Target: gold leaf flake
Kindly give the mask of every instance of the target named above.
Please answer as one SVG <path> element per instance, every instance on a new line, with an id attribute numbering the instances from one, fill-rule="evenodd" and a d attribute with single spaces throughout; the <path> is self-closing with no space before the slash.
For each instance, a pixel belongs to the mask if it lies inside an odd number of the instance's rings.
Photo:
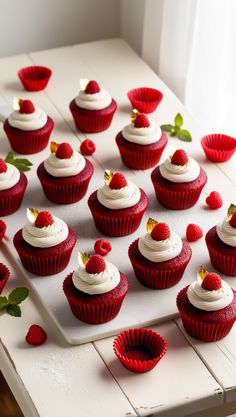
<path id="1" fill-rule="evenodd" d="M 150 217 L 149 217 L 147 222 L 146 229 L 148 233 L 152 233 L 151 232 L 155 226 L 155 225 L 159 223 L 154 219 Z"/>
<path id="2" fill-rule="evenodd" d="M 84 253 L 78 252 L 78 262 L 80 266 L 84 267 L 90 258 L 90 254 L 88 253 Z"/>
<path id="3" fill-rule="evenodd" d="M 39 211 L 37 209 L 33 208 L 27 208 L 27 214 L 28 220 L 32 223 L 34 223 L 38 215 Z"/>
<path id="4" fill-rule="evenodd" d="M 205 268 L 205 267 L 201 265 L 198 271 L 198 274 L 199 278 L 203 280 L 208 273 L 208 272 Z"/>
<path id="5" fill-rule="evenodd" d="M 59 144 L 53 141 L 50 143 L 50 149 L 51 153 L 56 153 L 57 150 L 59 146 Z"/>
<path id="6" fill-rule="evenodd" d="M 133 109 L 131 115 L 131 122 L 134 123 L 137 117 L 140 113 L 137 109 Z"/>
<path id="7" fill-rule="evenodd" d="M 232 203 L 231 203 L 228 209 L 227 213 L 227 217 L 229 220 L 232 216 L 235 211 L 236 213 L 236 205 L 235 205 Z"/>
<path id="8" fill-rule="evenodd" d="M 88 79 L 80 79 L 80 87 L 81 91 L 84 91 L 86 88 L 89 81 Z"/>
<path id="9" fill-rule="evenodd" d="M 14 97 L 13 100 L 13 109 L 17 111 L 21 110 L 20 109 L 21 102 L 23 101 L 22 99 L 18 97 Z"/>
<path id="10" fill-rule="evenodd" d="M 104 181 L 106 185 L 109 185 L 113 176 L 113 172 L 109 170 L 105 170 L 104 177 Z"/>

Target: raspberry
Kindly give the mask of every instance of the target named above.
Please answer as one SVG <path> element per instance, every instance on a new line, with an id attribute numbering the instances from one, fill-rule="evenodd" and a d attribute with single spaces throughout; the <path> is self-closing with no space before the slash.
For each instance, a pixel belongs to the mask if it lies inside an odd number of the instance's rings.
<path id="1" fill-rule="evenodd" d="M 80 151 L 82 155 L 91 155 L 95 152 L 96 148 L 96 147 L 93 141 L 89 139 L 85 139 L 81 144 L 80 147 Z"/>
<path id="2" fill-rule="evenodd" d="M 165 240 L 169 238 L 170 236 L 170 231 L 169 226 L 165 223 L 157 223 L 153 229 L 151 233 L 152 240 L 153 239 L 157 241 Z"/>
<path id="3" fill-rule="evenodd" d="M 193 242 L 199 240 L 203 235 L 203 231 L 201 227 L 195 224 L 188 224 L 187 228 L 186 229 L 186 237 L 189 242 Z"/>
<path id="4" fill-rule="evenodd" d="M 22 100 L 20 103 L 20 107 L 19 112 L 25 114 L 30 114 L 34 112 L 35 110 L 35 108 L 31 100 Z"/>
<path id="5" fill-rule="evenodd" d="M 207 197 L 205 201 L 208 206 L 213 209 L 217 209 L 221 207 L 223 203 L 221 195 L 216 191 L 212 191 L 208 197 Z"/>
<path id="6" fill-rule="evenodd" d="M 43 344 L 46 340 L 47 339 L 47 335 L 43 328 L 40 326 L 36 324 L 34 324 L 30 326 L 27 334 L 25 338 L 25 339 L 28 344 L 35 345 L 35 346 Z"/>
<path id="7" fill-rule="evenodd" d="M 46 211 L 43 211 L 39 212 L 35 221 L 35 225 L 37 228 L 41 228 L 46 227 L 53 224 L 54 222 L 54 220 L 50 212 Z"/>
<path id="8" fill-rule="evenodd" d="M 171 163 L 175 165 L 179 165 L 182 166 L 188 163 L 188 159 L 189 161 L 187 153 L 182 149 L 179 149 L 175 151 L 171 158 Z"/>
<path id="9" fill-rule="evenodd" d="M 111 189 L 120 189 L 128 185 L 127 181 L 125 177 L 122 173 L 118 172 L 116 172 L 112 177 L 112 178 L 109 185 Z"/>
<path id="10" fill-rule="evenodd" d="M 0 159 L 0 174 L 6 172 L 7 170 L 7 166 L 6 162 L 2 159 Z"/>
<path id="11" fill-rule="evenodd" d="M 234 228 L 236 228 L 236 213 L 235 211 L 229 221 L 229 224 Z"/>
<path id="12" fill-rule="evenodd" d="M 100 92 L 100 88 L 98 84 L 95 80 L 90 80 L 92 81 L 89 81 L 85 89 L 85 93 L 88 94 L 94 94 Z"/>
<path id="13" fill-rule="evenodd" d="M 0 241 L 4 238 L 6 231 L 7 228 L 6 223 L 2 220 L 0 220 Z"/>
<path id="14" fill-rule="evenodd" d="M 85 268 L 88 273 L 93 274 L 99 273 L 105 270 L 106 265 L 104 259 L 99 255 L 93 255 L 86 264 Z"/>
<path id="15" fill-rule="evenodd" d="M 96 253 L 102 256 L 106 256 L 111 250 L 112 249 L 111 245 L 109 241 L 104 239 L 100 239 L 96 241 L 94 245 L 94 249 Z"/>
<path id="16" fill-rule="evenodd" d="M 58 147 L 55 154 L 58 159 L 69 159 L 73 154 L 73 149 L 69 143 L 60 143 Z"/>
<path id="17" fill-rule="evenodd" d="M 139 114 L 138 114 L 134 122 L 134 126 L 137 128 L 142 128 L 149 127 L 150 125 L 148 118 L 145 114 L 141 113 Z"/>
<path id="18" fill-rule="evenodd" d="M 211 291 L 220 289 L 222 285 L 221 277 L 216 273 L 212 272 L 213 273 L 208 273 L 204 278 L 202 282 L 202 288 Z"/>

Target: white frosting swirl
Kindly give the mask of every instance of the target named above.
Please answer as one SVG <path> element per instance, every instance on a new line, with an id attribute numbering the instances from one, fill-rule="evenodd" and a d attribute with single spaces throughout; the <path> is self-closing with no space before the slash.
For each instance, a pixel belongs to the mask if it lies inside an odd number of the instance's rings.
<path id="1" fill-rule="evenodd" d="M 125 139 L 130 142 L 141 145 L 147 145 L 155 143 L 155 142 L 161 138 L 162 134 L 161 128 L 153 123 L 154 122 L 150 122 L 150 126 L 149 127 L 145 127 L 139 128 L 135 127 L 133 123 L 130 124 L 124 127 L 123 131 L 122 129 L 122 134 Z"/>
<path id="2" fill-rule="evenodd" d="M 67 177 L 74 176 L 78 174 L 84 169 L 86 162 L 84 157 L 79 153 L 75 150 L 73 150 L 73 153 L 71 157 L 67 159 L 61 159 L 57 158 L 55 154 L 51 153 L 49 157 L 44 161 L 44 165 L 45 169 L 48 173 L 54 177 Z"/>
<path id="3" fill-rule="evenodd" d="M 232 302 L 234 295 L 232 290 L 230 286 L 226 282 L 222 280 L 222 286 L 220 289 L 211 291 L 205 289 L 201 286 L 202 282 L 201 278 L 197 277 L 199 278 L 189 286 L 187 292 L 187 296 L 190 303 L 197 308 L 201 310 L 208 311 L 215 311 L 220 310 L 228 306 Z"/>
<path id="4" fill-rule="evenodd" d="M 236 228 L 233 228 L 230 224 L 228 219 L 226 217 L 221 223 L 216 226 L 216 228 L 217 234 L 220 240 L 226 244 L 233 247 L 236 247 Z"/>
<path id="5" fill-rule="evenodd" d="M 174 257 L 178 256 L 182 249 L 183 244 L 181 239 L 175 232 L 171 231 L 170 238 L 161 241 L 157 241 L 152 238 L 150 233 L 147 233 L 138 240 L 138 248 L 140 252 L 144 257 L 152 262 L 162 262 L 167 261 L 174 258 Z"/>
<path id="6" fill-rule="evenodd" d="M 200 167 L 198 163 L 193 158 L 189 157 L 188 163 L 182 166 L 172 164 L 170 158 L 167 158 L 160 166 L 160 170 L 161 176 L 170 181 L 176 183 L 182 183 L 194 181 L 199 175 L 200 173 Z"/>
<path id="7" fill-rule="evenodd" d="M 0 173 L 0 191 L 2 191 L 10 188 L 17 184 L 20 178 L 20 173 L 18 169 L 13 165 L 6 162 L 7 168 L 6 172 Z"/>
<path id="8" fill-rule="evenodd" d="M 97 194 L 98 201 L 104 206 L 110 209 L 121 209 L 130 207 L 136 204 L 140 200 L 141 194 L 140 190 L 133 182 L 127 181 L 128 185 L 119 189 L 111 189 L 108 184 L 104 184 L 102 188 L 98 189 Z"/>
<path id="9" fill-rule="evenodd" d="M 85 293 L 90 295 L 103 294 L 108 292 L 112 290 L 119 284 L 120 280 L 120 273 L 116 266 L 109 262 L 105 261 L 106 266 L 104 271 L 95 274 L 91 274 L 86 271 L 85 267 L 80 266 L 77 270 L 75 270 L 72 276 L 72 280 L 75 287 L 79 290 Z"/>
<path id="10" fill-rule="evenodd" d="M 91 110 L 98 110 L 103 109 L 110 105 L 112 101 L 112 99 L 110 95 L 106 90 L 102 89 L 99 89 L 101 90 L 97 93 L 92 94 L 88 94 L 84 91 L 80 90 L 78 97 L 76 97 L 75 101 L 76 105 L 84 109 Z"/>
<path id="11" fill-rule="evenodd" d="M 33 247 L 44 248 L 52 247 L 57 245 L 63 242 L 68 236 L 69 230 L 68 232 L 68 227 L 64 221 L 54 216 L 53 215 L 54 223 L 46 227 L 40 228 L 36 227 L 33 223 L 29 222 L 23 227 L 22 233 L 23 239 Z"/>
<path id="12" fill-rule="evenodd" d="M 15 111 L 10 114 L 8 120 L 9 124 L 13 127 L 24 131 L 31 131 L 39 129 L 46 125 L 47 121 L 47 115 L 44 110 L 41 109 L 37 107 L 35 107 L 35 111 L 34 112 L 29 114 L 21 113 L 19 111 Z"/>

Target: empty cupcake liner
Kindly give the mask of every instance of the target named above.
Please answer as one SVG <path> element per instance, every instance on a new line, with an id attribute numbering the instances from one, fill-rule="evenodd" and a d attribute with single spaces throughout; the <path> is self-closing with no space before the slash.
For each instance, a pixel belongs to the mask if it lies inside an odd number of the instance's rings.
<path id="1" fill-rule="evenodd" d="M 23 172 L 21 172 L 20 177 L 19 183 L 13 187 L 12 188 L 12 189 L 0 191 L 0 215 L 1 217 L 6 216 L 15 212 L 20 208 L 28 182 L 27 178 Z"/>
<path id="2" fill-rule="evenodd" d="M 97 133 L 108 129 L 112 121 L 112 119 L 117 108 L 116 102 L 113 99 L 112 102 L 105 112 L 103 108 L 101 111 L 92 111 L 81 109 L 75 104 L 75 99 L 70 104 L 70 109 L 76 126 L 79 131 L 86 133 Z"/>
<path id="3" fill-rule="evenodd" d="M 33 65 L 35 66 L 31 66 L 20 69 L 17 74 L 25 89 L 29 91 L 39 91 L 45 89 L 47 85 L 52 74 L 52 70 L 47 67 Z"/>
<path id="4" fill-rule="evenodd" d="M 163 95 L 160 91 L 153 88 L 145 87 L 141 87 L 129 91 L 127 94 L 133 108 L 137 109 L 139 112 L 146 113 L 153 113 L 161 101 L 163 97 Z"/>
<path id="5" fill-rule="evenodd" d="M 207 158 L 208 159 L 213 162 L 224 162 L 229 160 L 232 156 L 236 149 L 236 139 L 227 135 L 221 134 L 209 134 L 211 135 L 204 136 L 201 140 L 201 144 L 205 154 Z"/>
<path id="6" fill-rule="evenodd" d="M 10 274 L 10 272 L 8 268 L 2 263 L 0 263 L 0 294 L 1 294 L 5 286 L 7 281 L 8 281 Z"/>

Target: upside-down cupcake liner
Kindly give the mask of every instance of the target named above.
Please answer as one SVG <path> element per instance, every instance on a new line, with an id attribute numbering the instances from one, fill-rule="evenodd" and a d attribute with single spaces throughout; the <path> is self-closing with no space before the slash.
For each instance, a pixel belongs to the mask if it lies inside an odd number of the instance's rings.
<path id="1" fill-rule="evenodd" d="M 236 149 L 236 139 L 227 135 L 221 134 L 212 134 L 204 136 L 201 140 L 201 144 L 205 154 L 208 160 L 215 162 L 223 162 L 227 161 L 231 158 L 234 153 Z"/>
<path id="2" fill-rule="evenodd" d="M 70 104 L 70 110 L 72 114 L 75 124 L 78 130 L 85 133 L 97 133 L 108 129 L 112 121 L 112 119 L 117 108 L 117 105 L 114 99 L 109 106 L 104 109 L 98 110 L 87 110 L 77 106 L 74 99 Z"/>
<path id="3" fill-rule="evenodd" d="M 2 263 L 0 263 L 0 294 L 1 294 L 5 286 L 7 281 L 8 281 L 10 274 L 10 272 L 8 268 Z"/>
<path id="4" fill-rule="evenodd" d="M 39 129 L 31 131 L 25 131 L 12 127 L 8 122 L 8 120 L 5 121 L 3 126 L 11 146 L 13 150 L 20 154 L 32 154 L 37 153 L 45 149 L 47 145 L 52 131 L 54 126 L 53 120 L 48 116 L 46 125 Z"/>
<path id="5" fill-rule="evenodd" d="M 231 247 L 223 242 L 221 242 L 217 235 L 215 226 L 206 233 L 205 239 L 209 254 L 211 262 L 215 269 L 224 274 L 230 276 L 236 276 L 236 247 Z"/>
<path id="6" fill-rule="evenodd" d="M 137 109 L 139 112 L 144 113 L 153 113 L 161 101 L 163 97 L 163 95 L 160 91 L 153 88 L 145 87 L 141 87 L 129 91 L 127 94 L 133 108 Z"/>
<path id="7" fill-rule="evenodd" d="M 20 69 L 17 74 L 23 85 L 26 90 L 31 91 L 39 91 L 45 89 L 47 85 L 52 74 L 52 70 L 47 67 L 39 66 L 34 65 L 36 66 L 31 66 Z"/>
<path id="8" fill-rule="evenodd" d="M 20 178 L 17 184 L 9 189 L 0 191 L 0 216 L 6 216 L 15 212 L 20 208 L 23 198 L 27 185 L 28 181 L 26 176 L 22 171 L 20 174 Z"/>
<path id="9" fill-rule="evenodd" d="M 167 350 L 167 343 L 163 337 L 150 329 L 140 328 L 126 330 L 121 333 L 114 339 L 113 346 L 114 353 L 123 365 L 124 367 L 133 372 L 138 373 L 142 373 L 150 371 L 153 369 L 165 354 Z"/>

